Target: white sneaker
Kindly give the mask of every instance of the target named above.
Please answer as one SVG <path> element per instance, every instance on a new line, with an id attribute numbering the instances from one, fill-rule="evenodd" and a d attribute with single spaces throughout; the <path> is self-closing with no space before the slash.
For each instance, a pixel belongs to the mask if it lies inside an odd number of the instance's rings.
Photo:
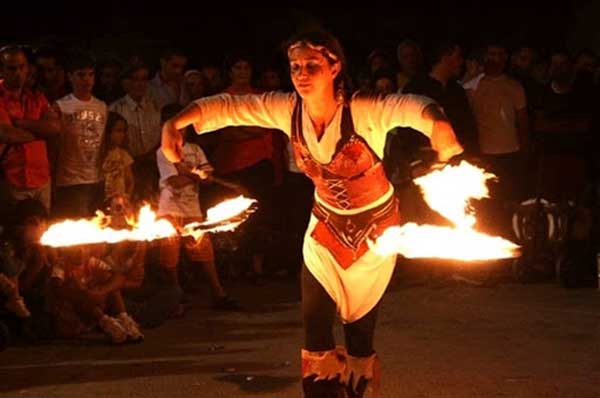
<path id="1" fill-rule="evenodd" d="M 21 296 L 17 296 L 6 302 L 5 307 L 10 311 L 20 318 L 27 318 L 31 316 L 31 314 L 26 305 L 23 298 Z"/>
<path id="2" fill-rule="evenodd" d="M 99 324 L 100 328 L 110 337 L 112 342 L 118 344 L 125 342 L 127 338 L 127 332 L 120 322 L 115 318 L 105 315 L 100 319 Z"/>
<path id="3" fill-rule="evenodd" d="M 121 326 L 125 329 L 130 340 L 135 341 L 143 341 L 144 337 L 139 328 L 139 325 L 132 319 L 128 313 L 122 312 L 117 319 L 121 324 Z"/>

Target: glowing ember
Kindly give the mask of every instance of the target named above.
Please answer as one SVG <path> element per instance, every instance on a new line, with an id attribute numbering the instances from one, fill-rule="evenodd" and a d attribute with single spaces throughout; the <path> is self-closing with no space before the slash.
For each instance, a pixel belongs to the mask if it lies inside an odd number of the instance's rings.
<path id="1" fill-rule="evenodd" d="M 55 247 L 97 243 L 114 243 L 127 240 L 140 241 L 147 241 L 172 236 L 177 233 L 172 224 L 166 220 L 162 219 L 157 220 L 156 215 L 151 209 L 148 204 L 140 209 L 137 223 L 133 223 L 132 229 L 121 229 L 117 230 L 107 226 L 109 222 L 110 218 L 99 211 L 93 219 L 67 220 L 50 226 L 46 232 L 41 236 L 41 244 Z"/>
<path id="2" fill-rule="evenodd" d="M 443 258 L 468 261 L 507 258 L 519 256 L 519 246 L 503 238 L 486 235 L 472 229 L 476 220 L 469 200 L 473 198 L 479 199 L 488 197 L 487 180 L 495 178 L 494 175 L 464 161 L 459 166 L 447 166 L 422 177 L 415 179 L 415 183 L 420 187 L 425 200 L 430 207 L 455 224 L 456 228 L 409 223 L 402 226 L 388 228 L 375 242 L 369 242 L 372 248 L 381 255 L 398 253 L 408 258 Z"/>
<path id="3" fill-rule="evenodd" d="M 147 205 L 140 209 L 137 219 L 126 220 L 131 228 L 127 229 L 116 229 L 109 227 L 110 217 L 99 211 L 93 219 L 68 220 L 52 225 L 48 229 L 41 237 L 41 243 L 48 246 L 59 247 L 98 243 L 115 243 L 123 241 L 148 241 L 175 236 L 178 232 L 168 220 L 156 218 L 156 213 Z M 240 197 L 222 202 L 207 211 L 207 218 L 204 222 L 188 224 L 182 228 L 181 235 L 188 235 L 198 239 L 206 232 L 216 232 L 233 230 L 248 218 L 256 201 L 240 196 Z"/>

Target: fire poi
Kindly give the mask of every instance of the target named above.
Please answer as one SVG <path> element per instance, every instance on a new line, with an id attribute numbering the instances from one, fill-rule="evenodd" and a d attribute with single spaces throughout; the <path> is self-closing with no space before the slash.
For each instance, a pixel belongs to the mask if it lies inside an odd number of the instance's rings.
<path id="1" fill-rule="evenodd" d="M 374 250 L 383 255 L 398 253 L 408 258 L 440 258 L 467 261 L 499 259 L 519 256 L 519 246 L 505 239 L 480 233 L 473 229 L 476 221 L 473 209 L 469 202 L 472 199 L 478 199 L 490 197 L 486 182 L 496 176 L 463 160 L 458 166 L 448 165 L 416 179 L 415 183 L 420 187 L 426 202 L 431 208 L 453 223 L 456 227 L 448 227 L 410 223 L 389 228 L 374 242 L 369 242 Z"/>
<path id="2" fill-rule="evenodd" d="M 123 241 L 150 241 L 165 238 L 179 234 L 186 236 L 190 235 L 197 239 L 205 232 L 229 231 L 234 229 L 247 219 L 254 210 L 257 201 L 241 196 L 233 199 L 226 200 L 207 210 L 207 219 L 201 223 L 193 223 L 186 225 L 179 231 L 166 219 L 157 219 L 156 214 L 147 204 L 140 209 L 137 219 L 126 220 L 131 228 L 127 229 L 114 229 L 108 226 L 111 218 L 98 210 L 94 218 L 90 219 L 67 220 L 51 225 L 41 238 L 41 244 L 49 246 L 58 247 L 97 243 L 115 243 Z"/>
<path id="3" fill-rule="evenodd" d="M 420 187 L 426 202 L 431 208 L 452 222 L 456 227 L 449 227 L 409 223 L 388 228 L 375 242 L 369 242 L 375 251 L 383 255 L 398 253 L 408 258 L 438 258 L 470 261 L 508 258 L 518 256 L 520 246 L 502 238 L 484 234 L 473 229 L 476 219 L 469 200 L 488 197 L 489 193 L 486 182 L 496 176 L 463 160 L 458 166 L 448 165 L 416 179 L 415 183 Z M 256 201 L 242 196 L 232 199 L 226 200 L 207 210 L 207 217 L 206 221 L 187 224 L 178 232 L 168 220 L 158 219 L 148 204 L 142 207 L 136 220 L 128 220 L 131 229 L 114 229 L 109 227 L 110 217 L 99 211 L 93 219 L 67 220 L 50 226 L 41 239 L 42 244 L 56 247 L 95 243 L 114 243 L 122 241 L 150 241 L 173 236 L 178 233 L 183 236 L 192 236 L 197 240 L 203 233 L 230 231 L 236 228 L 249 217 L 256 205 Z"/>

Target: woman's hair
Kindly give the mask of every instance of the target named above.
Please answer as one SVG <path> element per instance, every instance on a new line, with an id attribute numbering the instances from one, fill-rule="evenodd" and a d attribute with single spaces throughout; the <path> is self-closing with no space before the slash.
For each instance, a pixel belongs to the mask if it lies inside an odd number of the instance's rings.
<path id="1" fill-rule="evenodd" d="M 106 154 L 106 153 L 111 147 L 111 136 L 113 129 L 118 122 L 121 121 L 125 124 L 127 130 L 128 124 L 126 119 L 118 113 L 114 112 L 109 112 L 107 117 L 107 121 L 105 130 L 106 132 L 103 145 L 102 154 L 103 154 L 102 159 Z M 128 140 L 128 136 L 129 135 L 125 134 L 122 148 L 128 150 L 129 146 Z"/>
<path id="2" fill-rule="evenodd" d="M 319 50 L 331 64 L 339 62 L 341 67 L 340 72 L 336 77 L 334 81 L 334 87 L 337 94 L 342 94 L 344 99 L 349 98 L 351 87 L 351 81 L 347 73 L 347 63 L 343 48 L 337 38 L 330 33 L 324 30 L 313 30 L 299 33 L 293 36 L 284 44 L 285 55 L 289 55 L 289 50 L 294 46 L 300 43 L 305 43 L 313 47 L 319 48 Z"/>

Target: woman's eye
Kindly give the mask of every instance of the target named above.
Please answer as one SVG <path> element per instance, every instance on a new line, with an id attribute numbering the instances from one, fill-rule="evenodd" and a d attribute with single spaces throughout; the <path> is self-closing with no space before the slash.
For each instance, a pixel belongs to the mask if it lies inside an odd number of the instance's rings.
<path id="1" fill-rule="evenodd" d="M 308 63 L 307 66 L 307 70 L 309 73 L 313 73 L 318 70 L 319 66 L 318 64 L 314 63 Z"/>

